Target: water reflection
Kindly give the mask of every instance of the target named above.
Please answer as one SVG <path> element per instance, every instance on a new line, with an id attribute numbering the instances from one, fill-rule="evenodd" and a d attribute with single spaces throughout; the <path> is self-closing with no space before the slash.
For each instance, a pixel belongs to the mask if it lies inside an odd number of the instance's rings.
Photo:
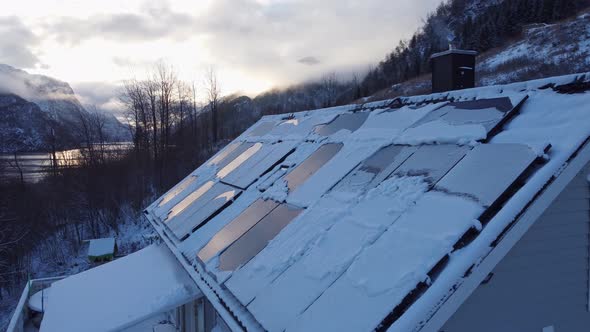
<path id="1" fill-rule="evenodd" d="M 52 169 L 53 159 L 52 154 L 47 152 L 26 152 L 22 153 L 17 153 L 15 158 L 15 154 L 0 154 L 0 178 L 19 178 L 22 170 L 24 180 L 28 182 L 36 182 L 42 179 Z M 83 163 L 88 157 L 88 153 L 89 149 L 84 148 L 82 149 L 71 149 L 56 152 L 55 159 L 58 168 L 76 167 Z M 102 152 L 107 159 L 115 159 L 124 155 L 133 148 L 133 143 L 127 142 L 113 143 L 93 146 L 93 151 Z"/>

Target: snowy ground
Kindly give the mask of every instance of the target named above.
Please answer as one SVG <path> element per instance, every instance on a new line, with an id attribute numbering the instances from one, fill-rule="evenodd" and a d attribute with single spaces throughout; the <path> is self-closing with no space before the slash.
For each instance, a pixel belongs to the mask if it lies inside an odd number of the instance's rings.
<path id="1" fill-rule="evenodd" d="M 96 266 L 88 261 L 87 257 L 88 243 L 76 249 L 77 245 L 71 241 L 64 241 L 63 233 L 57 233 L 47 239 L 37 247 L 29 257 L 29 271 L 35 271 L 30 274 L 30 279 L 76 274 Z M 156 235 L 149 223 L 142 217 L 129 209 L 127 216 L 122 224 L 120 224 L 118 233 L 112 230 L 103 234 L 103 237 L 115 237 L 118 248 L 118 255 L 127 255 L 145 247 L 155 241 Z M 4 330 L 9 322 L 21 292 L 22 288 L 16 290 L 9 296 L 0 300 L 0 330 Z M 60 262 L 68 262 L 66 265 Z"/>

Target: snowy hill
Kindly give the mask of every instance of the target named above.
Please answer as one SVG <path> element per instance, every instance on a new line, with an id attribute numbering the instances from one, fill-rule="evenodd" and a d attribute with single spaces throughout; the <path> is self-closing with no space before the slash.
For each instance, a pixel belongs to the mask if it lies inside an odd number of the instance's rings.
<path id="1" fill-rule="evenodd" d="M 542 24 L 532 25 L 524 30 L 522 38 L 504 48 L 494 50 L 482 55 L 479 59 L 479 85 L 489 85 L 506 83 L 531 78 L 538 78 L 549 75 L 587 71 L 590 67 L 590 13 L 586 13 L 567 21 L 556 24 Z"/>
<path id="2" fill-rule="evenodd" d="M 47 76 L 30 74 L 25 71 L 0 63 L 0 86 L 1 102 L 0 115 L 4 121 L 2 123 L 2 141 L 0 141 L 0 152 L 27 151 L 41 150 L 46 148 L 48 137 L 44 131 L 56 130 L 56 137 L 62 146 L 67 146 L 76 142 L 75 131 L 81 117 L 89 114 L 80 103 L 69 84 Z M 106 116 L 105 121 L 105 127 L 108 131 L 109 140 L 114 141 L 126 140 L 128 135 L 125 127 L 113 116 Z M 23 112 L 24 103 L 30 103 L 36 106 L 28 105 L 26 107 L 30 116 L 26 119 L 18 112 Z M 38 128 L 44 128 L 40 133 Z M 15 96 L 20 97 L 16 101 Z"/>
<path id="3" fill-rule="evenodd" d="M 524 28 L 521 36 L 504 46 L 485 52 L 477 57 L 476 74 L 476 86 L 484 86 L 509 83 L 552 76 L 590 71 L 590 12 L 586 12 L 575 17 L 555 24 L 535 24 Z M 367 101 L 378 100 L 402 96 L 430 93 L 431 89 L 431 75 L 427 74 L 390 87 L 362 100 Z"/>

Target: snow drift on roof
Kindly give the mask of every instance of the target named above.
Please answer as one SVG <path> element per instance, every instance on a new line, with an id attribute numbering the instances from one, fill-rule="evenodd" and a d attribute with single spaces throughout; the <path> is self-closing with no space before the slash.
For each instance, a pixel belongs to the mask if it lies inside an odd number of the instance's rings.
<path id="1" fill-rule="evenodd" d="M 164 245 L 152 245 L 137 252 L 114 261 L 66 278 L 51 284 L 51 305 L 47 308 L 41 324 L 41 331 L 114 331 L 132 325 L 150 316 L 173 308 L 197 297 L 200 292 L 189 276 Z"/>

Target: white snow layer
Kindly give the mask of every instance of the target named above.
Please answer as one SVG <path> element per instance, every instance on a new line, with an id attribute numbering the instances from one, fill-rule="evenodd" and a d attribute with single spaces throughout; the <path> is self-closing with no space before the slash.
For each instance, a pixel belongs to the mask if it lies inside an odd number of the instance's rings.
<path id="1" fill-rule="evenodd" d="M 90 243 L 89 245 L 88 256 L 92 256 L 96 257 L 115 253 L 114 252 L 115 246 L 115 238 L 102 238 L 100 239 L 94 239 L 89 241 Z"/>
<path id="2" fill-rule="evenodd" d="M 41 331 L 114 331 L 133 325 L 155 314 L 166 311 L 197 297 L 200 293 L 197 287 L 171 253 L 164 245 L 152 245 L 137 252 L 109 263 L 94 268 L 53 283 L 51 287 L 51 305 L 47 308 L 41 324 Z"/>
<path id="3" fill-rule="evenodd" d="M 260 136 L 244 134 L 236 140 L 267 144 L 288 141 L 296 146 L 295 152 L 249 187 L 230 205 L 183 241 L 172 238 L 171 250 L 180 251 L 241 321 L 252 321 L 252 317 L 270 331 L 347 330 L 372 330 L 420 282 L 428 282 L 427 273 L 443 256 L 450 255 L 449 263 L 428 290 L 391 327 L 392 332 L 413 330 L 429 318 L 438 303 L 461 279 L 466 269 L 489 253 L 490 245 L 553 175 L 557 174 L 572 154 L 590 135 L 590 93 L 559 94 L 549 88 L 538 89 L 549 84 L 567 84 L 579 77 L 571 75 L 502 86 L 494 86 L 399 99 L 402 103 L 428 105 L 418 108 L 385 109 L 392 101 L 379 102 L 373 105 L 353 105 L 317 111 L 265 117 L 260 121 L 274 121 L 275 127 Z M 235 271 L 218 271 L 216 256 L 201 266 L 196 260 L 196 254 L 212 237 L 258 198 L 269 198 L 307 208 L 289 224 L 259 253 Z M 369 180 L 363 179 L 353 188 L 342 188 L 338 182 L 369 156 L 382 147 L 396 143 L 416 146 L 435 143 L 476 146 L 473 150 L 465 147 L 466 154 L 456 167 L 484 150 L 488 166 L 477 160 L 470 167 L 462 166 L 436 176 L 440 186 L 428 191 L 433 186 L 423 177 L 410 172 L 398 174 L 367 192 L 364 187 Z M 478 143 L 489 139 L 488 132 L 501 117 L 496 110 L 488 110 L 468 121 L 462 121 L 466 110 L 433 114 L 446 104 L 427 104 L 435 100 L 449 99 L 460 101 L 489 98 L 508 97 L 515 106 L 525 95 L 529 97 L 519 112 L 489 143 Z M 343 143 L 343 149 L 291 193 L 282 178 L 325 143 Z M 501 191 L 537 156 L 545 156 L 549 161 L 540 166 L 485 227 L 476 219 Z M 340 114 L 368 108 L 371 113 L 357 131 L 340 130 L 327 137 L 312 133 L 316 125 L 328 123 Z M 466 248 L 452 252 L 453 245 L 470 226 L 482 231 Z M 193 173 L 201 184 L 216 177 L 209 166 L 203 166 Z M 470 184 L 461 183 L 461 167 L 472 170 L 485 165 L 494 175 L 469 171 Z M 514 155 L 508 148 L 497 154 L 493 151 L 495 143 L 516 143 Z M 548 142 L 553 147 L 545 154 Z M 418 164 L 409 169 L 421 170 Z M 198 188 L 193 182 L 189 187 Z M 506 147 L 512 144 L 497 144 Z"/>

